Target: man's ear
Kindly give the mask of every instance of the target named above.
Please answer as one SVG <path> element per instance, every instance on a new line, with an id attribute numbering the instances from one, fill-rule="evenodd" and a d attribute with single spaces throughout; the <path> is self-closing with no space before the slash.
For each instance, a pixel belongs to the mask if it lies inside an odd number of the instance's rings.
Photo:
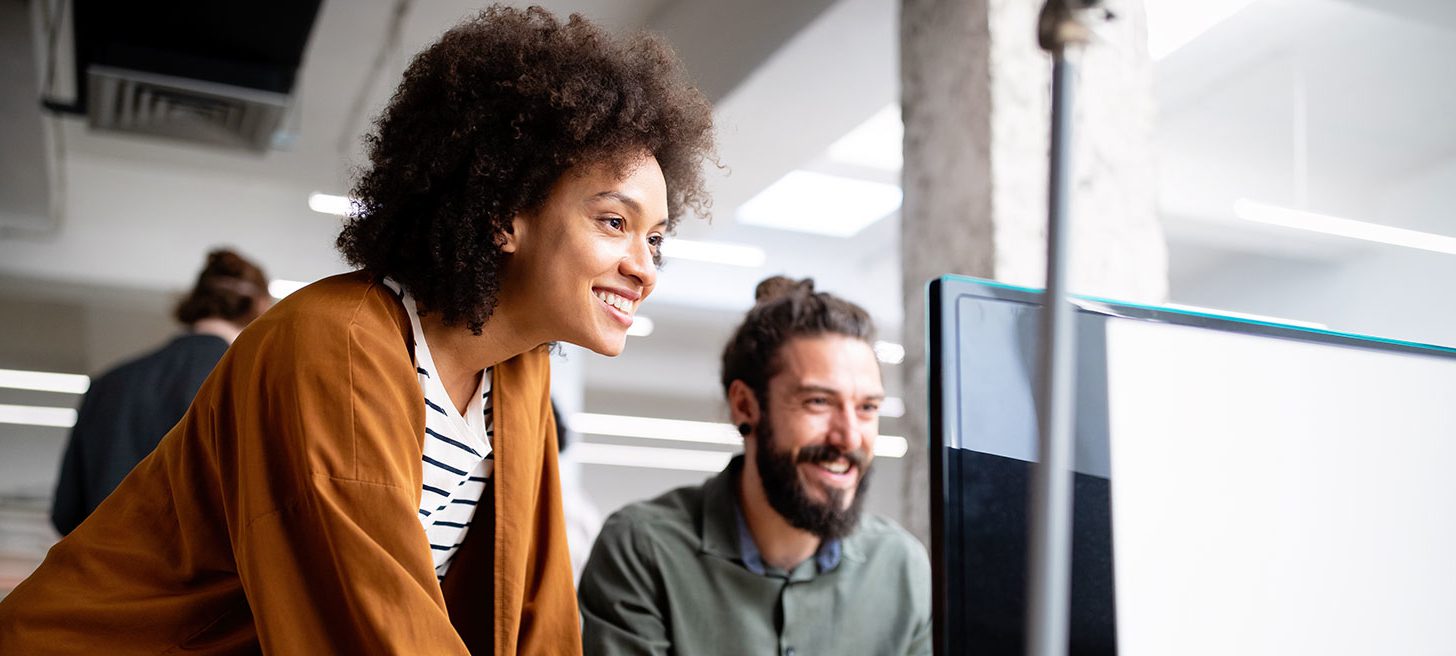
<path id="1" fill-rule="evenodd" d="M 527 229 L 527 218 L 520 213 L 516 213 L 506 224 L 499 234 L 498 241 L 502 252 L 513 254 L 517 251 L 521 234 Z"/>
<path id="2" fill-rule="evenodd" d="M 729 387 L 727 396 L 732 422 L 735 426 L 746 424 L 750 426 L 757 426 L 761 417 L 761 408 L 755 393 L 743 380 L 733 380 Z"/>

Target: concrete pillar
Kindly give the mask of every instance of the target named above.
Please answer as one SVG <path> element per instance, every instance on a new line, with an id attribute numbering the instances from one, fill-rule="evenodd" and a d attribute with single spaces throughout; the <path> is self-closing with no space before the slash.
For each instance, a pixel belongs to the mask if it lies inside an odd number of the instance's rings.
<path id="1" fill-rule="evenodd" d="M 1040 288 L 1043 278 L 1050 112 L 1050 60 L 1036 45 L 1036 21 L 1042 2 L 1023 0 L 901 0 L 901 113 L 905 128 L 901 233 L 906 358 L 903 367 L 910 447 L 905 494 L 907 529 L 929 542 L 924 301 L 927 281 L 950 272 Z M 1166 245 L 1155 212 L 1154 112 L 1152 64 L 1146 51 L 1146 28 L 1140 0 L 1112 3 L 1118 17 L 1082 57 L 1078 88 L 1070 286 L 1077 292 L 1143 302 L 1161 302 L 1167 291 Z"/>

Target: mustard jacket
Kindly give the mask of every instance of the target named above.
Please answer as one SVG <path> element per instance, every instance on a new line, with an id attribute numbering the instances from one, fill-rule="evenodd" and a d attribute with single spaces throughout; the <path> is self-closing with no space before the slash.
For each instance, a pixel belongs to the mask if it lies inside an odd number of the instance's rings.
<path id="1" fill-rule="evenodd" d="M 202 387 L 187 414 L 80 527 L 52 548 L 38 570 L 0 603 L 0 654 L 268 653 L 283 654 L 580 654 L 579 625 L 562 514 L 549 394 L 549 362 L 544 346 L 499 364 L 494 370 L 495 544 L 481 530 L 469 532 L 442 584 L 436 581 L 429 545 L 419 519 L 425 410 L 412 356 L 411 331 L 406 312 L 390 291 L 360 272 L 329 278 L 289 296 L 243 332 Z M 494 600 L 486 599 L 479 582 L 494 575 Z"/>

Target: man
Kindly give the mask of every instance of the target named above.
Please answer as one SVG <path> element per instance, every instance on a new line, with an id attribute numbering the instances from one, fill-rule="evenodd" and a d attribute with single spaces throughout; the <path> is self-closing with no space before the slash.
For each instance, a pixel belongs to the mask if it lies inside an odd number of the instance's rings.
<path id="1" fill-rule="evenodd" d="M 677 489 L 651 501 L 633 504 L 609 518 L 588 562 L 580 588 L 586 654 L 929 654 L 931 650 L 930 571 L 925 550 L 911 535 L 886 518 L 860 515 L 878 432 L 878 407 L 884 396 L 869 317 L 861 308 L 826 293 L 815 293 L 810 279 L 798 283 L 777 276 L 759 284 L 757 302 L 723 353 L 722 380 L 733 421 L 744 438 L 744 454 L 734 458 L 723 472 L 700 486 Z"/>
<path id="2" fill-rule="evenodd" d="M 63 457 L 52 512 L 52 522 L 59 534 L 66 535 L 76 528 L 157 445 L 163 436 L 182 418 L 201 385 L 239 333 L 272 305 L 267 276 L 259 267 L 231 250 L 222 249 L 211 252 L 190 293 L 177 305 L 174 315 L 188 330 L 159 349 L 112 369 L 95 380 L 84 398 Z"/>

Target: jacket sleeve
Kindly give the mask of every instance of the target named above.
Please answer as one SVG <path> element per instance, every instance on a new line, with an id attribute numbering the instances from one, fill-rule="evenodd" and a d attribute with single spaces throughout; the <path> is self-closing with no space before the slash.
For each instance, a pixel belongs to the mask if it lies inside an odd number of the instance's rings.
<path id="1" fill-rule="evenodd" d="M 239 518 L 233 539 L 238 572 L 254 617 L 262 651 L 275 654 L 469 654 L 447 615 L 428 543 L 418 517 L 420 450 L 412 416 L 423 411 L 412 369 L 397 340 L 351 328 L 347 346 L 312 343 L 255 349 L 252 398 L 235 397 L 239 411 L 217 413 L 238 431 L 232 454 L 219 450 L 219 465 L 230 470 Z"/>
<path id="2" fill-rule="evenodd" d="M 579 594 L 583 628 L 584 653 L 588 656 L 669 654 L 673 648 L 659 602 L 663 597 L 660 574 L 652 561 L 650 544 L 633 527 L 631 519 L 619 513 L 610 517 L 603 527 L 583 573 Z"/>

